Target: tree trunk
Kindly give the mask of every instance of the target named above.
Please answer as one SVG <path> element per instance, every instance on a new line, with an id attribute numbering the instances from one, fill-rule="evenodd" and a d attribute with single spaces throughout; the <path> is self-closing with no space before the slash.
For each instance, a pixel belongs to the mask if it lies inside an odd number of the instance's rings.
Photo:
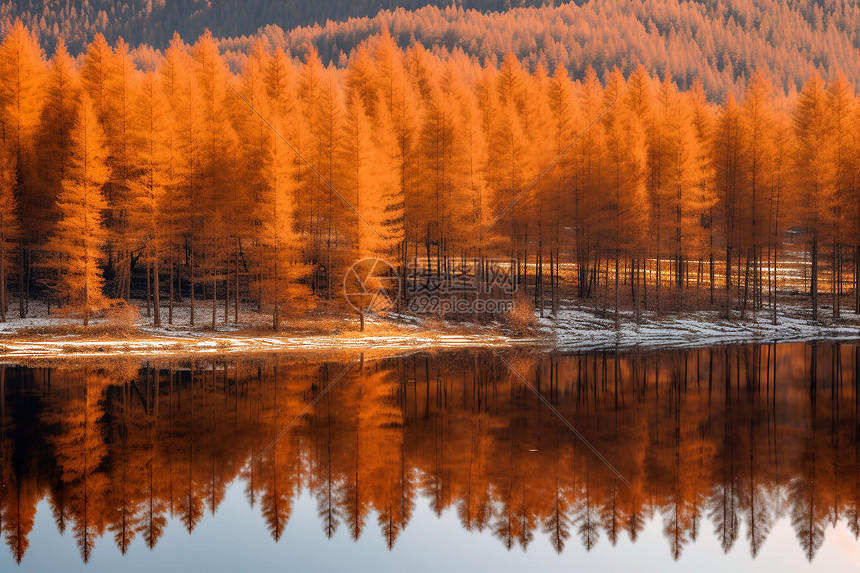
<path id="1" fill-rule="evenodd" d="M 619 261 L 620 253 L 616 249 L 615 266 L 615 327 L 617 331 L 620 326 L 620 321 L 619 312 L 620 314 L 619 305 Z"/>
<path id="2" fill-rule="evenodd" d="M 224 316 L 224 324 L 227 324 L 229 321 L 230 299 L 230 279 L 231 263 L 229 253 L 226 257 L 225 266 L 225 294 L 224 301 L 225 299 Z"/>
<path id="3" fill-rule="evenodd" d="M 192 242 L 190 251 L 189 270 L 190 294 L 190 312 L 189 321 L 191 326 L 194 326 L 195 322 L 195 292 L 194 269 L 194 257 L 193 244 Z"/>
<path id="4" fill-rule="evenodd" d="M 777 325 L 778 321 L 777 314 L 778 275 L 777 266 L 778 259 L 776 246 L 774 246 L 773 255 L 773 279 L 772 317 L 772 321 L 773 325 Z"/>
<path id="5" fill-rule="evenodd" d="M 174 293 L 174 271 L 173 250 L 171 247 L 171 253 L 169 263 L 169 299 L 168 320 L 168 324 L 171 325 L 173 324 L 173 315 Z"/>
<path id="6" fill-rule="evenodd" d="M 19 248 L 19 281 L 18 285 L 19 297 L 19 318 L 26 318 L 25 302 L 28 289 L 25 280 L 25 250 L 22 244 Z"/>
<path id="7" fill-rule="evenodd" d="M 550 280 L 551 300 L 552 314 L 555 315 L 556 311 L 556 293 L 555 286 L 554 249 L 551 244 L 550 251 Z"/>
<path id="8" fill-rule="evenodd" d="M 234 317 L 234 323 L 238 324 L 239 320 L 239 304 L 240 298 L 239 289 L 240 283 L 239 279 L 240 273 L 240 267 L 239 262 L 240 256 L 241 242 L 237 236 L 236 242 L 235 265 L 235 294 Z"/>
<path id="9" fill-rule="evenodd" d="M 154 311 L 154 326 L 159 327 L 161 326 L 160 302 L 160 296 L 159 292 L 160 288 L 158 262 L 158 258 L 156 255 L 153 259 L 153 289 Z"/>
<path id="10" fill-rule="evenodd" d="M 715 286 L 714 284 L 715 278 L 715 259 L 713 249 L 711 249 L 709 257 L 709 276 L 710 298 L 710 303 L 712 307 L 714 303 Z"/>
<path id="11" fill-rule="evenodd" d="M 214 252 L 213 254 L 212 277 L 212 314 L 211 327 L 213 331 L 216 329 L 217 323 L 217 264 L 214 258 Z"/>
<path id="12" fill-rule="evenodd" d="M 146 316 L 149 317 L 152 315 L 151 310 L 152 287 L 151 274 L 151 264 L 146 264 L 146 285 L 147 283 L 146 292 Z"/>
<path id="13" fill-rule="evenodd" d="M 725 286 L 725 315 L 727 319 L 731 319 L 731 288 L 732 284 L 731 281 L 732 249 L 730 245 L 727 245 L 726 250 Z"/>
<path id="14" fill-rule="evenodd" d="M 751 266 L 755 262 L 751 261 L 750 253 L 754 251 L 751 249 L 748 253 L 746 261 L 744 279 L 744 286 L 741 313 L 741 317 L 743 320 L 747 308 L 749 289 Z M 755 307 L 755 305 L 753 301 L 753 311 Z M 753 284 L 753 294 L 755 289 Z"/>
<path id="15" fill-rule="evenodd" d="M 855 252 L 854 278 L 855 300 L 855 314 L 860 314 L 860 242 L 858 242 Z"/>
<path id="16" fill-rule="evenodd" d="M 839 320 L 840 316 L 841 264 L 841 255 L 838 243 L 835 243 L 833 249 L 833 270 L 832 281 L 833 303 L 833 318 Z"/>
<path id="17" fill-rule="evenodd" d="M 6 290 L 6 269 L 5 264 L 6 252 L 4 239 L 0 236 L 0 322 L 6 322 L 7 304 L 6 298 L 7 294 Z"/>
<path id="18" fill-rule="evenodd" d="M 812 317 L 816 322 L 818 319 L 818 245 L 817 230 L 813 231 L 812 245 L 811 278 L 810 287 L 812 298 Z"/>

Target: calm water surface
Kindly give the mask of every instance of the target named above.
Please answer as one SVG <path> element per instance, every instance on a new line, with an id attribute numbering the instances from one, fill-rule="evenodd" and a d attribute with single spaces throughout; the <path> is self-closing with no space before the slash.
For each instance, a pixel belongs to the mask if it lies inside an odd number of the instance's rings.
<path id="1" fill-rule="evenodd" d="M 0 569 L 26 571 L 253 570 L 548 570 L 752 570 L 855 571 L 860 557 L 860 346 L 817 343 L 575 355 L 514 352 L 465 351 L 331 362 L 276 357 L 165 362 L 107 361 L 1 368 L 0 533 L 5 544 Z"/>

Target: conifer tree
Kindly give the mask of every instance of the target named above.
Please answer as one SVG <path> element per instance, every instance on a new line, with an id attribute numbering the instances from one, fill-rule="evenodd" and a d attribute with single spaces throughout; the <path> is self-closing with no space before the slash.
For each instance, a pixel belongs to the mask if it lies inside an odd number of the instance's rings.
<path id="1" fill-rule="evenodd" d="M 296 233 L 293 203 L 296 186 L 296 156 L 286 143 L 298 131 L 294 123 L 298 118 L 297 103 L 294 98 L 295 80 L 292 65 L 284 52 L 277 52 L 271 57 L 258 45 L 246 64 L 239 90 L 243 105 L 237 109 L 236 126 L 241 154 L 246 171 L 244 176 L 253 197 L 255 223 L 253 237 L 259 266 L 254 281 L 258 290 L 260 307 L 271 308 L 273 331 L 278 332 L 288 304 L 306 301 L 307 288 L 297 281 L 308 273 L 308 267 L 301 262 L 301 237 Z"/>
<path id="2" fill-rule="evenodd" d="M 97 120 L 96 114 L 88 98 L 84 96 L 72 133 L 73 155 L 56 204 L 60 218 L 45 248 L 51 256 L 44 264 L 55 273 L 53 285 L 63 303 L 62 310 L 66 313 L 82 317 L 84 325 L 88 324 L 93 313 L 108 306 L 108 301 L 103 292 L 104 281 L 100 265 L 107 236 L 103 215 L 108 206 L 102 188 L 109 178 L 103 134 Z"/>
<path id="3" fill-rule="evenodd" d="M 831 222 L 828 211 L 832 195 L 828 173 L 829 140 L 827 130 L 827 100 L 824 82 L 817 72 L 805 85 L 798 99 L 794 117 L 794 127 L 799 146 L 795 156 L 798 191 L 801 198 L 801 216 L 809 231 L 811 265 L 810 270 L 810 290 L 812 301 L 812 319 L 817 321 L 819 306 L 819 258 L 820 236 Z"/>
<path id="4" fill-rule="evenodd" d="M 828 173 L 833 196 L 829 214 L 834 224 L 827 229 L 831 235 L 832 255 L 831 291 L 833 298 L 833 319 L 840 319 L 842 281 L 842 261 L 843 233 L 849 229 L 846 223 L 848 211 L 847 206 L 858 199 L 857 194 L 860 189 L 860 179 L 857 172 L 856 158 L 852 152 L 852 143 L 850 133 L 854 100 L 844 76 L 839 76 L 828 86 L 827 95 L 829 154 L 827 159 L 829 166 Z"/>
<path id="5" fill-rule="evenodd" d="M 19 19 L 4 37 L 0 49 L 0 120 L 3 142 L 8 149 L 14 175 L 15 195 L 21 207 L 21 228 L 23 240 L 19 243 L 18 256 L 18 276 L 19 314 L 23 319 L 27 314 L 30 284 L 30 270 L 29 265 L 32 249 L 44 234 L 45 229 L 41 217 L 40 203 L 31 197 L 32 188 L 30 160 L 33 152 L 34 138 L 43 99 L 42 84 L 44 77 L 44 64 L 42 51 L 36 40 Z"/>
<path id="6" fill-rule="evenodd" d="M 10 272 L 14 267 L 13 253 L 17 242 L 21 236 L 18 222 L 17 203 L 14 194 L 14 187 L 15 177 L 14 164 L 4 152 L 0 157 L 0 322 L 6 322 L 8 302 L 8 277 Z"/>
<path id="7" fill-rule="evenodd" d="M 120 38 L 109 57 L 109 72 L 106 95 L 108 99 L 105 111 L 109 110 L 110 116 L 102 118 L 109 158 L 110 179 L 105 190 L 109 205 L 108 226 L 111 248 L 116 257 L 115 266 L 115 296 L 130 300 L 134 252 L 134 241 L 130 225 L 130 208 L 134 200 L 134 193 L 131 189 L 137 167 L 133 161 L 135 110 L 138 97 L 139 72 L 134 64 L 127 44 Z"/>
<path id="8" fill-rule="evenodd" d="M 80 99 L 79 73 L 75 69 L 74 63 L 63 42 L 59 41 L 51 60 L 49 70 L 44 86 L 45 102 L 40 114 L 35 140 L 35 151 L 39 164 L 33 179 L 34 187 L 31 193 L 33 208 L 41 211 L 37 218 L 40 223 L 43 233 L 47 233 L 56 218 L 54 212 L 54 202 L 59 192 L 70 162 L 71 146 L 71 133 L 77 116 Z"/>
<path id="9" fill-rule="evenodd" d="M 189 229 L 190 205 L 189 188 L 193 188 L 194 158 L 193 134 L 195 130 L 195 116 L 188 113 L 193 109 L 193 105 L 186 109 L 183 104 L 188 94 L 186 73 L 187 57 L 184 45 L 178 35 L 174 35 L 169 48 L 165 52 L 162 64 L 158 71 L 167 109 L 166 158 L 166 176 L 169 183 L 170 209 L 163 213 L 161 224 L 166 230 L 166 246 L 169 277 L 168 298 L 168 324 L 173 324 L 174 305 L 176 298 L 181 298 L 182 290 L 181 273 L 177 272 L 182 260 L 180 253 L 189 251 L 183 249 Z M 186 139 L 192 142 L 186 145 Z"/>
<path id="10" fill-rule="evenodd" d="M 226 238 L 233 223 L 227 219 L 228 209 L 226 204 L 231 196 L 228 190 L 229 182 L 235 180 L 236 148 L 235 134 L 228 120 L 227 89 L 228 71 L 213 36 L 208 31 L 198 39 L 192 50 L 193 77 L 196 81 L 200 99 L 200 167 L 199 172 L 201 205 L 197 209 L 202 251 L 203 289 L 204 294 L 208 282 L 211 289 L 212 305 L 211 328 L 216 327 L 219 278 L 223 277 L 224 263 L 226 259 L 227 243 Z"/>
<path id="11" fill-rule="evenodd" d="M 713 112 L 705 97 L 701 82 L 696 81 L 687 95 L 691 114 L 690 121 L 694 136 L 694 155 L 696 179 L 694 183 L 695 187 L 695 194 L 692 204 L 692 215 L 699 220 L 692 223 L 696 246 L 695 251 L 699 261 L 699 265 L 696 287 L 699 288 L 704 271 L 704 262 L 708 263 L 708 279 L 710 304 L 714 305 L 715 283 L 714 232 L 714 210 L 717 200 L 712 172 L 713 164 L 710 160 L 710 143 L 713 119 Z"/>
<path id="12" fill-rule="evenodd" d="M 559 282 L 560 261 L 559 257 L 562 238 L 562 222 L 569 219 L 574 212 L 570 202 L 578 203 L 578 197 L 571 198 L 568 189 L 573 178 L 574 154 L 570 152 L 562 154 L 573 138 L 574 118 L 573 89 L 566 69 L 559 64 L 555 70 L 547 88 L 548 92 L 548 104 L 551 110 L 552 120 L 551 132 L 553 136 L 554 154 L 559 160 L 552 173 L 552 187 L 554 191 L 553 208 L 555 215 L 555 222 L 552 234 L 551 257 L 551 294 L 553 315 L 558 312 L 560 303 Z M 574 186 L 571 193 L 576 194 L 578 190 Z"/>
<path id="13" fill-rule="evenodd" d="M 340 160 L 342 142 L 339 136 L 342 132 L 344 114 L 342 90 L 334 69 L 325 69 L 316 51 L 310 51 L 301 70 L 298 90 L 303 114 L 303 123 L 309 127 L 302 146 L 304 156 L 310 165 L 303 165 L 300 176 L 302 183 L 297 204 L 303 208 L 300 217 L 308 230 L 311 243 L 308 250 L 310 255 L 308 262 L 316 267 L 312 281 L 314 293 L 324 292 L 327 299 L 332 297 L 336 277 L 341 275 L 350 253 L 349 242 L 351 234 L 347 221 L 352 222 L 354 214 L 344 200 L 349 201 L 334 185 L 341 177 L 343 166 Z"/>
<path id="14" fill-rule="evenodd" d="M 753 311 L 760 305 L 760 282 L 761 248 L 765 231 L 765 215 L 763 196 L 763 189 L 770 178 L 773 148 L 772 141 L 771 94 L 772 86 L 766 76 L 757 73 L 750 81 L 744 99 L 742 117 L 743 134 L 745 139 L 744 150 L 749 209 L 748 259 L 747 268 L 752 270 Z M 746 293 L 742 309 L 746 309 Z M 749 277 L 744 280 L 749 283 Z"/>
<path id="15" fill-rule="evenodd" d="M 135 169 L 129 183 L 130 203 L 127 207 L 131 234 L 140 240 L 147 271 L 147 284 L 153 283 L 147 290 L 147 311 L 149 311 L 149 298 L 151 290 L 154 305 L 153 324 L 161 327 L 159 262 L 163 257 L 169 234 L 169 226 L 164 224 L 171 206 L 166 201 L 167 190 L 173 187 L 170 178 L 168 150 L 169 126 L 168 109 L 157 77 L 154 72 L 149 72 L 142 80 L 133 118 L 131 156 Z"/>
<path id="16" fill-rule="evenodd" d="M 719 214 L 721 222 L 722 239 L 725 246 L 725 265 L 723 282 L 725 293 L 725 317 L 730 318 L 732 314 L 732 303 L 731 299 L 733 250 L 736 245 L 738 228 L 739 206 L 742 180 L 741 161 L 740 111 L 734 96 L 730 96 L 718 113 L 712 140 L 712 154 L 714 187 L 719 197 L 720 205 Z"/>

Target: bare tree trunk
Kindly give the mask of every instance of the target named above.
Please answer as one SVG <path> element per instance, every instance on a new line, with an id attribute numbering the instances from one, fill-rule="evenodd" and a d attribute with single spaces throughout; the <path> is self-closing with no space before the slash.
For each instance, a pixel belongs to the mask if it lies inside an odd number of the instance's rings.
<path id="1" fill-rule="evenodd" d="M 833 249 L 833 270 L 832 277 L 833 309 L 833 319 L 840 319 L 840 301 L 841 279 L 841 259 L 838 242 L 835 242 Z"/>
<path id="2" fill-rule="evenodd" d="M 732 284 L 731 281 L 732 249 L 730 245 L 726 245 L 726 250 L 725 286 L 725 315 L 729 320 L 731 317 L 731 288 Z"/>
<path id="3" fill-rule="evenodd" d="M 855 251 L 854 279 L 855 299 L 855 314 L 860 314 L 860 242 L 858 242 Z"/>
<path id="4" fill-rule="evenodd" d="M 748 253 L 746 260 L 744 276 L 744 285 L 741 312 L 741 318 L 744 318 L 747 307 L 749 291 L 751 264 L 754 264 L 750 256 L 751 248 Z M 754 292 L 754 285 L 753 290 Z"/>
<path id="5" fill-rule="evenodd" d="M 715 280 L 715 261 L 713 249 L 711 249 L 710 254 L 709 280 L 710 294 L 710 303 L 713 307 L 714 302 L 715 286 L 714 284 Z"/>
<path id="6" fill-rule="evenodd" d="M 557 244 L 555 252 L 555 299 L 553 312 L 557 315 L 560 309 L 560 262 L 559 260 L 560 252 Z"/>
<path id="7" fill-rule="evenodd" d="M 773 311 L 772 320 L 773 325 L 777 325 L 778 321 L 777 309 L 778 303 L 778 273 L 777 269 L 778 261 L 778 252 L 776 246 L 776 241 L 775 241 L 773 253 L 773 288 L 772 311 Z"/>
<path id="8" fill-rule="evenodd" d="M 0 237 L 0 322 L 6 322 L 7 304 L 6 298 L 7 294 L 6 283 L 6 269 L 5 265 L 6 253 L 4 238 Z"/>
<path id="9" fill-rule="evenodd" d="M 152 295 L 151 286 L 151 264 L 146 264 L 146 285 L 147 283 L 146 292 L 146 316 L 149 317 L 151 316 L 151 299 Z"/>
<path id="10" fill-rule="evenodd" d="M 239 264 L 241 244 L 240 240 L 237 236 L 236 242 L 235 265 L 235 294 L 234 317 L 234 323 L 238 324 L 239 320 L 239 307 L 240 295 L 239 291 L 240 283 L 239 276 L 240 278 L 240 264 Z"/>
<path id="11" fill-rule="evenodd" d="M 160 288 L 159 275 L 158 258 L 156 255 L 153 259 L 153 278 L 154 286 L 153 284 L 154 306 L 154 326 L 159 327 L 161 326 L 160 302 L 160 296 L 159 292 Z"/>
<path id="12" fill-rule="evenodd" d="M 662 278 L 661 255 L 659 251 L 659 244 L 658 249 L 656 261 L 656 279 L 655 292 L 656 302 L 655 300 L 656 307 L 656 311 L 658 315 L 661 313 L 661 307 L 660 294 Z"/>
<path id="13" fill-rule="evenodd" d="M 615 267 L 615 327 L 617 331 L 620 327 L 619 292 L 619 260 L 620 254 L 616 248 Z"/>
<path id="14" fill-rule="evenodd" d="M 699 257 L 697 277 L 696 282 L 696 290 L 699 291 L 703 274 L 703 261 L 700 255 Z"/>
<path id="15" fill-rule="evenodd" d="M 555 315 L 556 311 L 556 296 L 555 273 L 555 269 L 554 248 L 551 244 L 550 251 L 550 280 L 551 300 L 552 314 Z"/>
<path id="16" fill-rule="evenodd" d="M 213 248 L 212 281 L 212 317 L 211 326 L 212 330 L 215 330 L 217 325 L 217 262 L 215 259 L 215 251 Z"/>
<path id="17" fill-rule="evenodd" d="M 812 317 L 816 322 L 818 319 L 818 244 L 817 229 L 813 229 L 812 245 L 811 280 L 810 287 L 812 298 Z"/>
<path id="18" fill-rule="evenodd" d="M 642 303 L 647 311 L 648 305 L 647 307 L 648 277 L 648 265 L 647 258 L 643 257 L 642 262 L 641 273 L 642 277 L 641 281 L 642 289 Z"/>
<path id="19" fill-rule="evenodd" d="M 174 295 L 174 271 L 173 248 L 171 248 L 171 251 L 169 263 L 169 299 L 168 320 L 168 324 L 171 325 L 173 324 L 173 317 Z"/>
<path id="20" fill-rule="evenodd" d="M 190 294 L 190 325 L 194 327 L 195 321 L 195 291 L 194 268 L 194 258 L 193 243 L 191 243 L 189 264 Z"/>
<path id="21" fill-rule="evenodd" d="M 25 303 L 28 289 L 25 280 L 25 250 L 22 243 L 19 247 L 19 282 L 18 286 L 19 296 L 19 318 L 26 318 Z"/>

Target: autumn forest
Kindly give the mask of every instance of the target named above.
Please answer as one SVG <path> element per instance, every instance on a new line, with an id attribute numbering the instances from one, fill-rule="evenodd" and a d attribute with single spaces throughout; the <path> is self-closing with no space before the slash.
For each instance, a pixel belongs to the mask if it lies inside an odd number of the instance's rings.
<path id="1" fill-rule="evenodd" d="M 346 268 L 360 257 L 379 256 L 403 268 L 411 262 L 441 276 L 463 271 L 483 277 L 485 266 L 507 260 L 521 292 L 541 311 L 555 312 L 564 298 L 594 299 L 605 308 L 668 311 L 711 306 L 729 317 L 767 309 L 775 319 L 781 292 L 807 293 L 810 317 L 818 319 L 823 296 L 836 319 L 845 305 L 860 310 L 860 113 L 855 86 L 838 74 L 826 81 L 814 70 L 798 94 L 776 89 L 765 68 L 753 73 L 740 97 L 708 98 L 698 79 L 682 91 L 670 77 L 656 77 L 641 66 L 626 74 L 615 68 L 572 78 L 563 66 L 525 65 L 513 55 L 482 60 L 457 51 L 440 55 L 416 43 L 402 50 L 386 31 L 360 44 L 339 64 L 323 62 L 312 47 L 300 58 L 258 39 L 243 56 L 226 59 L 209 33 L 189 45 L 176 36 L 166 50 L 137 63 L 127 43 L 96 37 L 77 58 L 60 41 L 49 57 L 20 22 L 4 36 L 0 50 L 2 145 L 0 160 L 0 310 L 27 317 L 35 303 L 82 319 L 142 298 L 153 324 L 174 323 L 174 304 L 187 301 L 189 324 L 227 322 L 244 303 L 257 305 L 278 329 L 282 316 L 337 297 Z"/>
<path id="2" fill-rule="evenodd" d="M 856 571 L 860 555 L 860 3 L 850 0 L 0 0 L 0 567 L 30 571 L 284 570 L 549 571 L 793 570 Z"/>

